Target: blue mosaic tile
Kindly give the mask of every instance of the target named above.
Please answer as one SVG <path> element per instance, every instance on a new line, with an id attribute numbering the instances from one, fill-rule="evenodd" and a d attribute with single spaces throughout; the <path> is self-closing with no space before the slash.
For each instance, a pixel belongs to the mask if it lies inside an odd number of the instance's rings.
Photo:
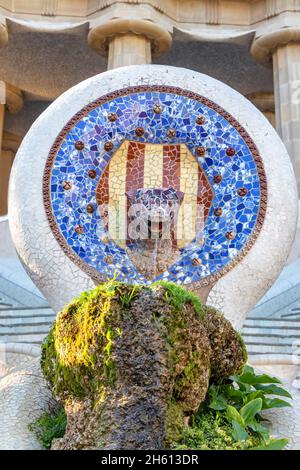
<path id="1" fill-rule="evenodd" d="M 192 97 L 172 92 L 142 90 L 115 97 L 101 104 L 82 116 L 59 141 L 56 154 L 51 163 L 51 176 L 48 181 L 53 218 L 66 245 L 88 266 L 105 278 L 115 276 L 122 281 L 146 283 L 150 282 L 137 269 L 125 250 L 111 239 L 106 244 L 101 241 L 105 233 L 105 225 L 99 211 L 88 213 L 85 206 L 92 204 L 97 208 L 97 184 L 118 149 L 126 141 L 150 144 L 172 145 L 185 144 L 205 174 L 213 191 L 213 199 L 201 236 L 202 243 L 198 242 L 199 234 L 188 244 L 180 249 L 180 258 L 156 278 L 185 284 L 202 281 L 225 271 L 238 257 L 239 253 L 249 244 L 258 225 L 262 225 L 261 200 L 262 169 L 260 174 L 256 160 L 236 122 L 229 122 L 218 110 Z M 201 145 L 206 149 L 204 157 L 197 156 L 196 149 Z M 78 140 L 84 143 L 83 150 L 77 150 L 74 145 Z M 113 149 L 105 151 L 104 144 L 110 140 L 113 144 Z M 219 218 L 213 214 L 216 207 L 222 208 L 222 214 Z M 203 116 L 205 122 L 200 125 L 196 124 L 196 116 Z M 168 138 L 168 129 L 176 129 L 175 137 Z M 111 123 L 108 119 L 110 112 L 119 117 Z M 201 260 L 201 265 L 193 266 L 192 261 L 195 257 Z M 158 103 L 163 110 L 156 114 L 153 109 Z M 246 194 L 242 197 L 238 193 L 239 188 L 246 188 Z M 236 236 L 230 241 L 225 235 L 231 231 Z M 144 129 L 143 135 L 138 136 L 135 131 L 139 127 Z M 95 179 L 88 176 L 89 170 L 95 170 Z M 75 226 L 82 226 L 82 234 L 76 233 Z M 214 180 L 217 174 L 223 178 L 218 184 Z M 113 265 L 105 261 L 109 256 L 113 256 Z M 231 147 L 235 152 L 233 156 L 226 155 Z M 64 181 L 71 185 L 70 189 L 64 189 Z"/>

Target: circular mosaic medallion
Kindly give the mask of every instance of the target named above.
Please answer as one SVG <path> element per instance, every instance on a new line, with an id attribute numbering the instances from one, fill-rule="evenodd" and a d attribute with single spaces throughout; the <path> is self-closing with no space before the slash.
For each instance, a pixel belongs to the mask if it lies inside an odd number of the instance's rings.
<path id="1" fill-rule="evenodd" d="M 149 282 L 160 279 L 186 284 L 208 285 L 213 283 L 236 264 L 247 252 L 255 240 L 263 223 L 267 200 L 267 187 L 263 164 L 255 144 L 242 126 L 222 108 L 206 98 L 182 89 L 157 85 L 131 87 L 103 96 L 77 113 L 59 134 L 48 157 L 44 174 L 44 203 L 52 231 L 66 254 L 97 282 L 113 277 L 126 282 Z M 133 240 L 129 229 L 137 214 L 132 211 L 133 200 L 146 207 L 157 199 L 163 204 L 176 203 L 179 211 L 170 218 L 170 238 L 158 243 L 150 241 L 143 245 Z"/>

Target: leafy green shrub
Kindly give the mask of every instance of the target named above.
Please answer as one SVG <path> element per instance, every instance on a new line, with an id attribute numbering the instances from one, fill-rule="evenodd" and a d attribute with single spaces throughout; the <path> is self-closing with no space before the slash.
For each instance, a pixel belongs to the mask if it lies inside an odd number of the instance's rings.
<path id="1" fill-rule="evenodd" d="M 46 412 L 40 417 L 35 421 L 29 425 L 29 429 L 35 434 L 40 444 L 46 449 L 50 449 L 53 439 L 60 438 L 64 436 L 67 422 L 67 418 L 64 409 L 60 408 L 58 412 L 54 413 Z"/>
<path id="2" fill-rule="evenodd" d="M 172 446 L 177 449 L 194 449 L 207 450 L 211 449 L 244 450 L 248 449 L 257 450 L 282 450 L 286 445 L 289 439 L 277 439 L 271 438 L 268 428 L 262 424 L 268 420 L 260 413 L 264 410 L 291 406 L 289 402 L 277 397 L 284 397 L 291 398 L 290 394 L 281 386 L 281 382 L 276 378 L 265 374 L 257 375 L 252 367 L 246 365 L 240 375 L 229 376 L 229 379 L 218 385 L 211 385 L 208 392 L 206 401 L 201 406 L 191 425 L 182 429 L 181 440 Z"/>

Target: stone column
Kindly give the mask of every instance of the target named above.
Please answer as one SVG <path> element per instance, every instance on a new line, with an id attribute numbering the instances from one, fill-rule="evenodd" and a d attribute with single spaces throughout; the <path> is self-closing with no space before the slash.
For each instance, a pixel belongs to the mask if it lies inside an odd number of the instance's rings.
<path id="1" fill-rule="evenodd" d="M 133 34 L 134 33 L 129 33 L 115 36 L 109 41 L 108 66 L 108 69 L 111 69 L 123 66 L 135 64 L 135 65 L 151 63 L 151 42 L 146 36 Z"/>
<path id="2" fill-rule="evenodd" d="M 7 215 L 7 199 L 9 180 L 10 173 L 14 158 L 19 146 L 21 141 L 20 137 L 14 134 L 8 132 L 4 132 L 2 140 L 2 148 L 0 160 L 0 216 Z"/>
<path id="3" fill-rule="evenodd" d="M 167 51 L 171 45 L 171 35 L 165 28 L 153 22 L 141 19 L 132 19 L 121 18 L 117 19 L 113 19 L 103 24 L 98 25 L 91 29 L 88 37 L 89 45 L 102 55 L 108 56 L 108 69 L 129 65 L 135 65 L 151 63 L 152 55 L 160 55 Z"/>
<path id="4" fill-rule="evenodd" d="M 246 98 L 250 100 L 264 115 L 269 121 L 272 125 L 274 128 L 275 126 L 275 110 L 274 95 L 273 93 L 269 93 L 257 92 L 258 93 L 253 93 L 246 95 Z"/>
<path id="5" fill-rule="evenodd" d="M 275 110 L 276 128 L 286 146 L 292 161 L 297 180 L 298 188 L 300 195 L 300 27 L 295 27 L 291 28 L 287 27 L 275 31 L 269 30 L 268 33 L 257 36 L 253 42 L 251 50 L 252 54 L 257 61 L 265 65 L 273 66 L 274 84 Z"/>
<path id="6" fill-rule="evenodd" d="M 297 178 L 298 189 L 300 192 L 300 43 L 291 43 L 277 48 L 273 54 L 274 89 L 275 93 L 276 121 L 276 127 L 278 132 L 281 136 L 286 146 L 293 163 L 294 168 Z"/>
<path id="7" fill-rule="evenodd" d="M 22 92 L 14 86 L 6 84 L 5 103 L 0 105 L 0 216 L 7 215 L 7 200 L 8 188 L 10 172 L 15 154 L 20 143 L 20 138 L 13 134 L 4 132 L 5 111 L 12 113 L 17 113 L 22 108 L 23 104 Z"/>

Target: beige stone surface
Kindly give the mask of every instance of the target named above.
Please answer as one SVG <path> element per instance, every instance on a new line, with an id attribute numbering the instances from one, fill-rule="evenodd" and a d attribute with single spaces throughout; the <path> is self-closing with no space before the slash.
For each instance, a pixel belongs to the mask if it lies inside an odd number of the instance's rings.
<path id="1" fill-rule="evenodd" d="M 111 69 L 128 65 L 134 65 L 151 63 L 151 43 L 149 39 L 142 35 L 137 35 L 129 33 L 122 35 L 118 35 L 112 38 L 109 42 L 108 69 Z"/>
<path id="2" fill-rule="evenodd" d="M 293 163 L 298 183 L 298 190 L 300 190 L 300 44 L 291 43 L 277 48 L 273 55 L 274 90 L 275 94 L 276 118 L 276 127 L 286 146 Z"/>
<path id="3" fill-rule="evenodd" d="M 30 432 L 28 426 L 45 412 L 55 408 L 57 403 L 54 401 L 40 370 L 39 358 L 35 358 L 30 360 L 18 368 L 14 368 L 11 372 L 5 375 L 0 381 L 0 414 L 1 418 L 0 437 L 0 450 L 18 450 L 41 449 L 41 445 L 38 442 L 34 434 Z"/>

